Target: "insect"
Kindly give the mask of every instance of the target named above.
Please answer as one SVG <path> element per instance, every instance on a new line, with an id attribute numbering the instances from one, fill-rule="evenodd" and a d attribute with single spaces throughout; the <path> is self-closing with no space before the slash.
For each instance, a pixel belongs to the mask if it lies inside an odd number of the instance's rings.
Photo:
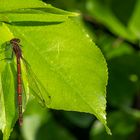
<path id="1" fill-rule="evenodd" d="M 23 57 L 20 43 L 20 39 L 16 38 L 14 38 L 9 41 L 10 47 L 12 47 L 12 57 L 10 59 L 14 58 L 13 57 L 13 53 L 14 53 L 16 57 L 17 73 L 17 93 L 18 109 L 18 113 L 19 117 L 18 122 L 19 120 L 19 125 L 21 126 L 23 122 L 22 105 L 22 99 L 23 87 L 22 89 L 23 85 L 22 81 L 21 60 L 22 60 L 26 70 L 28 82 L 29 82 L 29 87 L 35 97 L 44 105 L 49 104 L 50 102 L 50 96 L 46 89 L 43 87 L 42 83 L 38 80 L 36 76 L 31 69 L 30 65 L 29 64 Z M 10 58 L 5 58 L 5 60 L 8 59 Z M 9 49 L 4 50 L 6 51 Z"/>

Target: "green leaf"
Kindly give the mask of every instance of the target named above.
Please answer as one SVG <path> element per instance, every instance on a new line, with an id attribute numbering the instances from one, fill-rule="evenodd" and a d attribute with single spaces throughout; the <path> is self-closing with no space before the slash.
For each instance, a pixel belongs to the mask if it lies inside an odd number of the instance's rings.
<path id="1" fill-rule="evenodd" d="M 101 49 L 106 58 L 106 59 L 110 59 L 121 56 L 126 55 L 127 55 L 131 54 L 135 52 L 131 45 L 130 44 L 125 42 L 123 39 L 119 38 L 112 37 L 111 35 L 103 32 L 102 32 L 95 38 L 97 38 L 96 41 L 97 45 L 100 46 Z M 96 32 L 95 33 L 96 35 Z"/>
<path id="2" fill-rule="evenodd" d="M 129 27 L 132 32 L 138 37 L 139 40 L 140 38 L 140 19 L 139 21 L 140 17 L 140 1 L 137 1 L 134 12 L 133 13 L 133 14 L 129 23 Z"/>
<path id="3" fill-rule="evenodd" d="M 21 25 L 15 24 L 9 24 L 3 23 L 2 31 L 4 27 L 6 29 L 4 35 L 5 40 L 1 40 L 0 42 L 4 43 L 5 41 L 9 41 L 11 38 L 15 37 L 19 38 L 21 41 L 23 53 L 24 58 L 27 60 L 38 79 L 47 91 L 51 97 L 51 101 L 50 104 L 45 103 L 47 107 L 54 109 L 58 109 L 70 111 L 75 111 L 84 112 L 88 113 L 93 114 L 103 123 L 106 128 L 108 133 L 110 133 L 106 123 L 106 115 L 105 111 L 106 105 L 106 88 L 108 76 L 106 63 L 104 57 L 99 49 L 92 41 L 81 25 L 67 15 L 64 15 L 68 18 L 62 22 L 57 22 L 50 25 L 45 23 L 44 25 L 40 24 L 37 25 L 33 23 L 26 24 L 26 23 L 21 21 Z M 56 12 L 53 7 L 50 11 L 54 10 L 54 14 L 52 14 L 52 22 L 56 17 Z M 42 92 L 44 100 L 47 100 L 44 92 Z M 47 13 L 44 13 L 44 15 L 47 19 Z M 12 21 L 17 20 L 13 17 Z M 14 90 L 11 94 L 15 94 Z M 5 37 L 7 33 L 9 36 Z M 9 40 L 10 34 L 12 36 Z M 23 68 L 22 70 L 24 73 L 25 71 Z M 59 14 L 60 16 L 65 14 Z M 39 97 L 41 95 L 37 93 Z M 15 102 L 13 99 L 11 102 Z M 10 110 L 10 107 L 7 108 Z"/>
<path id="4" fill-rule="evenodd" d="M 2 131 L 4 135 L 3 134 L 3 139 L 6 140 L 7 140 L 17 119 L 17 110 L 15 88 L 15 73 L 12 71 L 15 71 L 14 65 L 12 65 L 9 63 L 5 63 L 4 61 L 0 61 L 0 74 L 1 72 L 0 79 L 0 110 L 1 108 L 0 115 L 0 128 Z M 12 35 L 9 31 L 9 29 L 3 26 L 0 26 L 0 38 L 1 36 L 0 45 L 1 43 L 0 47 L 7 39 L 10 39 Z M 0 53 L 1 58 L 0 59 L 3 59 L 2 55 Z"/>
<path id="5" fill-rule="evenodd" d="M 137 5 L 137 0 L 128 0 L 130 1 L 126 0 L 121 1 L 123 0 L 110 0 L 110 6 L 112 7 L 110 7 L 115 16 L 119 19 L 120 22 L 127 26 L 129 21 L 130 20 L 135 8 L 136 3 Z"/>
<path id="6" fill-rule="evenodd" d="M 31 25 L 31 21 L 33 26 L 33 24 L 35 25 L 34 21 L 35 22 L 38 22 L 36 23 L 41 24 L 41 22 L 44 22 L 45 25 L 45 22 L 51 22 L 53 25 L 53 22 L 59 22 L 57 23 L 65 21 L 67 18 L 66 16 L 60 15 L 56 15 L 54 19 L 54 16 L 53 18 L 51 17 L 55 15 L 53 14 L 49 14 L 51 13 L 46 14 L 42 13 L 44 14 L 28 14 L 30 13 L 25 14 L 19 13 L 21 14 L 1 14 L 1 19 L 0 19 L 2 22 L 6 22 L 12 24 L 20 24 L 20 22 L 23 24 L 25 24 L 24 22 L 26 21 L 26 25 L 27 23 Z"/>
<path id="7" fill-rule="evenodd" d="M 104 114 L 106 101 L 105 100 L 105 89 L 107 78 L 107 69 L 105 61 L 100 51 L 91 40 L 83 30 L 82 28 L 77 25 L 73 20 L 69 19 L 62 23 L 50 26 L 39 26 L 33 29 L 32 31 L 32 27 L 19 27 L 9 26 L 16 36 L 22 39 L 23 51 L 24 55 L 27 60 L 31 65 L 33 70 L 47 89 L 51 96 L 52 101 L 49 107 L 51 108 L 77 111 L 86 112 L 94 114 L 105 124 L 105 118 Z M 44 35 L 46 38 L 42 39 Z"/>
<path id="8" fill-rule="evenodd" d="M 7 140 L 9 136 L 13 126 L 14 126 L 14 124 L 17 118 L 16 103 L 16 99 L 15 97 L 16 95 L 12 93 L 15 93 L 14 80 L 16 79 L 14 79 L 15 75 L 14 77 L 12 70 L 13 72 L 12 68 L 13 69 L 11 65 L 10 64 L 6 64 L 6 65 L 2 73 L 1 74 L 0 88 L 1 86 L 0 94 L 0 104 L 1 108 L 0 119 L 1 121 L 0 128 L 4 134 L 3 140 Z"/>
<path id="9" fill-rule="evenodd" d="M 4 11 L 7 10 L 11 10 L 23 8 L 29 8 L 42 7 L 46 7 L 46 4 L 42 2 L 39 0 L 28 0 L 28 4 L 26 0 L 21 0 L 23 1 L 17 0 L 12 0 L 4 1 L 6 0 L 1 0 L 0 3 L 0 10 Z"/>
<path id="10" fill-rule="evenodd" d="M 76 13 L 68 12 L 55 8 L 50 5 L 47 5 L 41 2 L 39 2 L 38 6 L 34 7 L 29 7 L 29 5 L 22 5 L 22 3 L 16 7 L 16 9 L 13 7 L 9 7 L 9 9 L 5 9 L 2 5 L 2 7 L 0 7 L 0 20 L 1 22 L 5 22 L 10 24 L 23 25 L 24 27 L 25 23 L 27 25 L 33 26 L 42 25 L 49 25 L 59 23 L 65 21 L 69 17 L 77 16 L 78 14 Z"/>
<path id="11" fill-rule="evenodd" d="M 1 45 L 5 42 L 11 39 L 13 36 L 8 27 L 6 26 L 2 26 L 5 24 L 1 24 L 3 25 L 0 25 L 0 39 L 1 37 L 0 41 L 0 45 Z M 0 51 L 1 52 L 1 49 Z M 1 56 L 1 53 L 0 54 Z"/>
<path id="12" fill-rule="evenodd" d="M 138 39 L 137 38 L 133 32 L 128 28 L 127 29 L 126 25 L 121 22 L 120 19 L 117 18 L 113 12 L 110 6 L 110 3 L 108 3 L 112 1 L 105 1 L 93 0 L 95 1 L 91 0 L 88 0 L 86 7 L 88 12 L 93 18 L 94 19 L 106 26 L 110 31 L 118 36 L 122 36 L 121 37 L 126 39 L 132 42 L 134 42 Z"/>
<path id="13" fill-rule="evenodd" d="M 49 4 L 44 3 L 38 0 L 29 0 L 27 4 L 26 0 L 21 0 L 23 1 L 17 0 L 11 0 L 5 1 L 6 0 L 1 0 L 0 3 L 0 14 L 17 13 L 17 14 L 20 13 L 25 13 L 23 14 L 29 13 L 27 14 L 31 13 L 34 14 L 45 13 L 49 14 L 49 13 L 61 15 L 74 16 L 79 15 L 76 13 L 70 12 L 59 9 L 54 7 Z M 11 1 L 11 3 L 9 2 Z"/>

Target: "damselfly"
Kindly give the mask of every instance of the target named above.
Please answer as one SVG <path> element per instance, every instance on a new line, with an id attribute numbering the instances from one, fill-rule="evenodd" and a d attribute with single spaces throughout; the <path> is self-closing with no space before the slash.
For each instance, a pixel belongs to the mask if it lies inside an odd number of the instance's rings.
<path id="1" fill-rule="evenodd" d="M 17 90 L 16 88 L 17 94 L 18 107 L 19 121 L 19 125 L 21 126 L 23 122 L 22 107 L 22 96 L 23 88 L 22 78 L 21 63 L 21 59 L 25 67 L 26 71 L 27 78 L 29 83 L 29 87 L 33 94 L 41 103 L 45 105 L 50 103 L 50 96 L 46 89 L 45 88 L 42 84 L 38 79 L 32 70 L 29 64 L 23 57 L 20 43 L 20 39 L 16 38 L 12 38 L 8 43 L 10 45 L 6 45 L 5 51 L 8 51 L 11 47 L 11 58 L 5 58 L 1 60 L 8 60 L 13 59 L 13 54 L 15 54 L 17 63 L 16 62 L 17 68 Z"/>

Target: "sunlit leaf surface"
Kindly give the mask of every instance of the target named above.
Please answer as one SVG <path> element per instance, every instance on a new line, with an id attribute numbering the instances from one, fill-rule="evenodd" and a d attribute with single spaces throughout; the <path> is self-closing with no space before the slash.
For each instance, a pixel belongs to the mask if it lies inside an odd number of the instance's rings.
<path id="1" fill-rule="evenodd" d="M 47 107 L 54 109 L 72 111 L 86 112 L 87 113 L 93 114 L 103 123 L 106 128 L 108 133 L 110 132 L 106 124 L 106 115 L 105 111 L 106 105 L 106 88 L 108 76 L 106 63 L 104 58 L 101 52 L 98 47 L 94 44 L 82 26 L 74 20 L 74 14 L 72 13 L 62 11 L 54 8 L 49 5 L 44 5 L 41 10 L 46 18 L 48 17 L 49 21 L 43 20 L 42 15 L 40 16 L 34 13 L 34 17 L 35 19 L 39 18 L 41 22 L 36 24 L 31 16 L 32 22 L 23 22 L 19 17 L 19 13 L 14 13 L 14 16 L 11 14 L 4 17 L 0 15 L 1 17 L 1 21 L 10 18 L 7 22 L 2 24 L 0 28 L 3 32 L 3 36 L 0 45 L 14 37 L 18 37 L 21 41 L 23 53 L 24 58 L 27 60 L 38 79 L 45 89 L 49 94 L 51 98 L 51 102 L 47 105 L 47 97 L 44 92 L 42 93 Z M 11 84 L 8 90 L 4 90 L 2 82 L 1 83 L 1 90 L 0 94 L 2 106 L 6 115 L 13 107 L 12 113 L 15 113 L 17 108 L 15 99 L 9 100 L 2 97 L 10 92 L 13 97 L 16 92 L 14 87 L 16 87 L 15 83 Z M 6 140 L 9 137 L 10 130 L 8 134 L 4 132 L 7 129 L 11 130 L 15 123 L 15 119 L 12 119 L 16 117 L 8 114 L 7 117 L 7 121 L 2 123 L 1 128 L 3 131 Z M 6 70 L 1 70 L 1 75 L 9 75 L 10 71 L 7 71 L 7 67 L 4 65 L 0 66 Z M 11 71 L 11 80 L 15 80 L 16 71 Z M 26 14 L 21 17 L 28 21 L 29 16 L 28 18 Z M 23 8 L 19 4 L 17 8 Z M 7 106 L 7 102 L 10 103 L 11 106 Z M 5 118 L 5 116 L 1 115 L 0 118 Z M 51 19 L 49 14 L 48 14 L 51 10 Z M 1 80 L 5 80 L 7 79 L 2 77 Z M 5 125 L 5 123 L 10 123 L 10 125 Z M 9 86 L 8 85 L 5 81 L 5 86 Z M 10 10 L 16 10 L 12 7 Z M 1 6 L 0 9 L 1 9 L 5 6 Z M 55 20 L 59 17 L 58 21 Z M 25 73 L 24 69 L 21 70 Z M 17 19 L 19 20 L 17 24 Z M 12 124 L 11 119 L 13 122 Z M 76 13 L 75 16 L 76 19 Z"/>

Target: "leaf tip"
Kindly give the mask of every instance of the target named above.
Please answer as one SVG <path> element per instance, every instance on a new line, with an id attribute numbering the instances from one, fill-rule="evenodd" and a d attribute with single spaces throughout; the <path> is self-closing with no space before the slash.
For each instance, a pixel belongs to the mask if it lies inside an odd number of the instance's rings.
<path id="1" fill-rule="evenodd" d="M 112 135 L 112 133 L 110 129 L 106 126 L 105 126 L 107 134 L 110 135 Z"/>

